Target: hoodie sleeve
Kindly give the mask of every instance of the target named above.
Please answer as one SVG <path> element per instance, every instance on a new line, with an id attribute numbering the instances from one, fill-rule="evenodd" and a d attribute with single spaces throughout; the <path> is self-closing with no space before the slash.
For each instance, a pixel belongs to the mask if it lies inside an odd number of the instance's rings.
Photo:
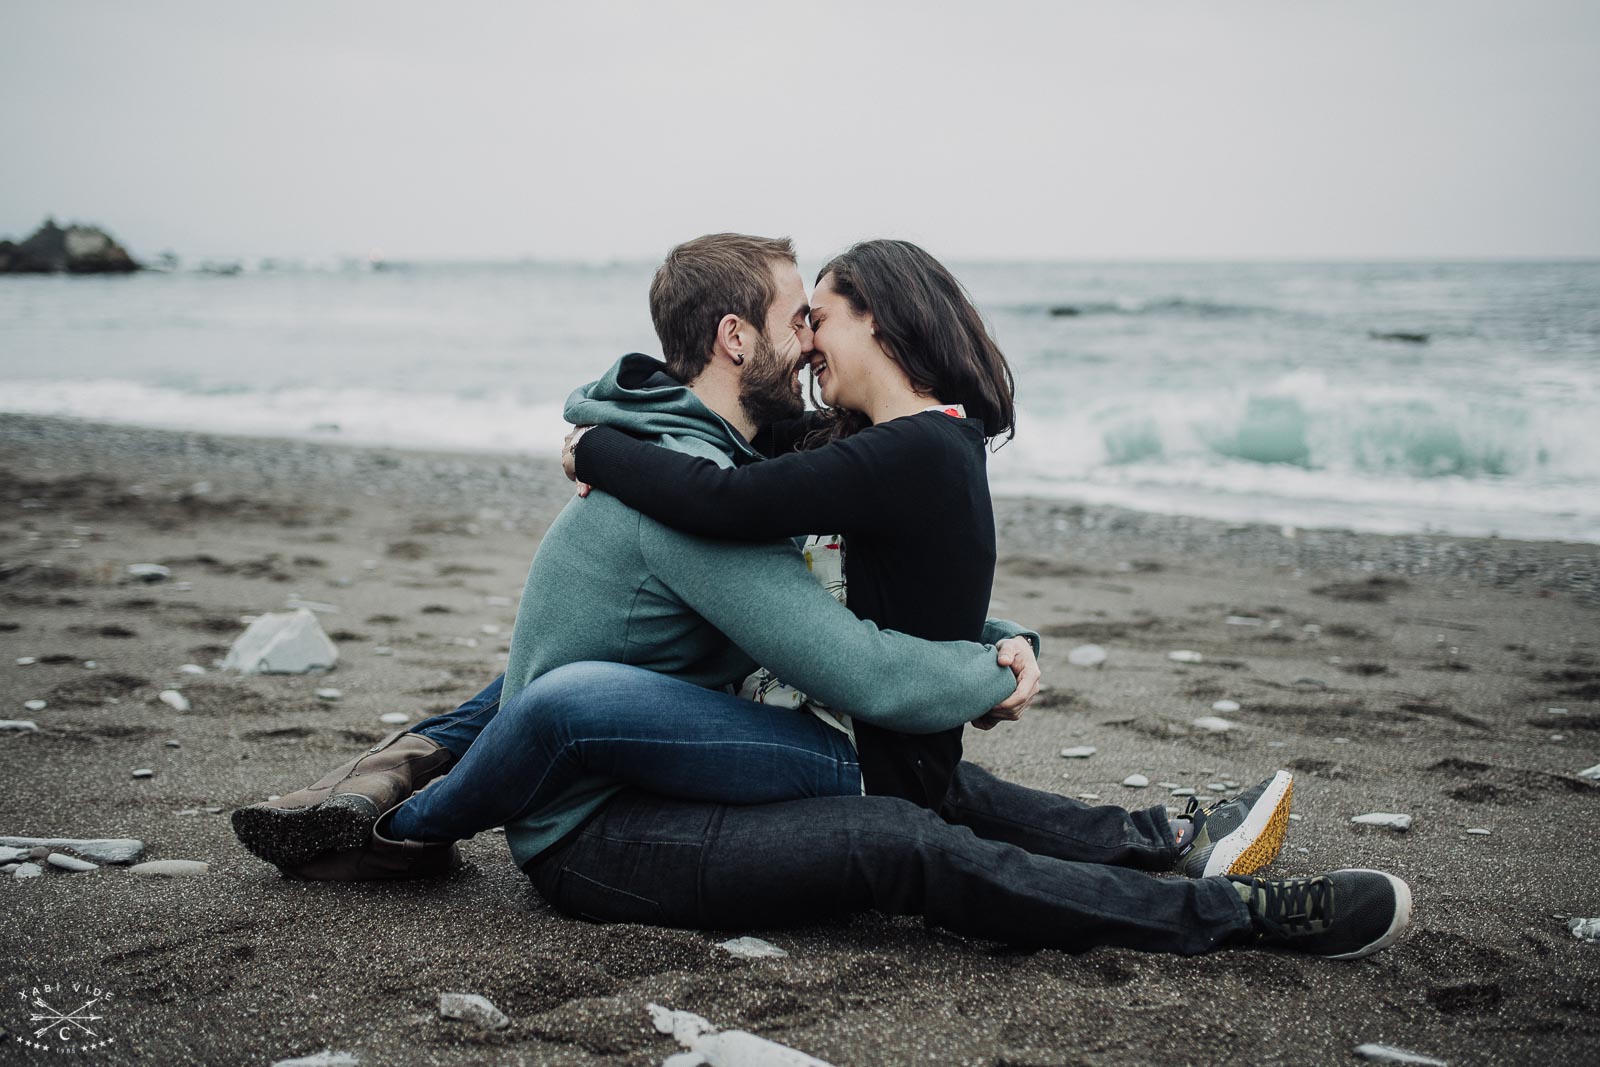
<path id="1" fill-rule="evenodd" d="M 813 578 L 800 555 L 786 542 L 746 544 L 700 540 L 645 518 L 641 524 L 640 543 L 651 572 L 694 611 L 710 622 L 757 662 L 787 682 L 823 702 L 864 721 L 909 734 L 938 732 L 977 718 L 1014 692 L 1013 672 L 997 664 L 993 647 L 970 642 L 929 642 L 879 628 L 854 616 Z"/>

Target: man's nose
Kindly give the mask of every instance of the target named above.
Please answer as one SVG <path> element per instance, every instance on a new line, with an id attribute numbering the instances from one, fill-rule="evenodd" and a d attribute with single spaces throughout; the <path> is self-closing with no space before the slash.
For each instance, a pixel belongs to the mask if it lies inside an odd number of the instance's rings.
<path id="1" fill-rule="evenodd" d="M 808 357 L 814 348 L 814 334 L 812 329 L 808 325 L 804 325 L 797 331 L 797 335 L 799 342 L 802 356 Z"/>

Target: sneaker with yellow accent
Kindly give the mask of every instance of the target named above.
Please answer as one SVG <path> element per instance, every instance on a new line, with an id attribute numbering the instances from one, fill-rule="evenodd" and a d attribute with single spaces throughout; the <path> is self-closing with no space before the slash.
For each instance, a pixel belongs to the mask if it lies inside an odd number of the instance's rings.
<path id="1" fill-rule="evenodd" d="M 1293 789 L 1293 777 L 1288 771 L 1280 770 L 1271 778 L 1233 798 L 1203 809 L 1191 798 L 1184 816 L 1193 822 L 1193 836 L 1177 862 L 1181 873 L 1192 878 L 1253 874 L 1268 865 L 1279 853 L 1287 832 Z"/>

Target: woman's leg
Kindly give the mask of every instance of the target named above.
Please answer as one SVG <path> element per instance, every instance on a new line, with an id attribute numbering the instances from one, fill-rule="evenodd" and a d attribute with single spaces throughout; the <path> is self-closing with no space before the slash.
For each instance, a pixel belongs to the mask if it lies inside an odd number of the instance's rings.
<path id="1" fill-rule="evenodd" d="M 610 781 L 681 799 L 736 804 L 757 804 L 819 796 L 857 795 L 862 791 L 859 768 L 849 738 L 807 713 L 758 704 L 640 668 L 604 663 L 576 663 L 551 671 L 502 704 L 500 710 L 450 772 L 400 806 L 380 830 L 386 838 L 432 841 L 458 840 L 548 806 L 574 785 Z"/>

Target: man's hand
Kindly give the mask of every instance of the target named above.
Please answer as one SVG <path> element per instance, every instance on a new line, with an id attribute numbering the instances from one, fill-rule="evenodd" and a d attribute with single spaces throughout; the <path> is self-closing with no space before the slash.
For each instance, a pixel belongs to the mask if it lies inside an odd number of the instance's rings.
<path id="1" fill-rule="evenodd" d="M 997 644 L 997 662 L 1012 669 L 1017 682 L 1016 688 L 1011 696 L 971 724 L 977 728 L 988 730 L 1001 721 L 1016 721 L 1038 692 L 1041 674 L 1031 643 L 1026 638 L 1012 637 Z"/>
<path id="2" fill-rule="evenodd" d="M 588 483 L 577 481 L 575 466 L 576 459 L 575 451 L 578 440 L 592 426 L 586 425 L 575 426 L 564 438 L 562 453 L 562 464 L 563 472 L 569 480 L 576 483 L 578 497 L 586 497 L 592 488 Z"/>

